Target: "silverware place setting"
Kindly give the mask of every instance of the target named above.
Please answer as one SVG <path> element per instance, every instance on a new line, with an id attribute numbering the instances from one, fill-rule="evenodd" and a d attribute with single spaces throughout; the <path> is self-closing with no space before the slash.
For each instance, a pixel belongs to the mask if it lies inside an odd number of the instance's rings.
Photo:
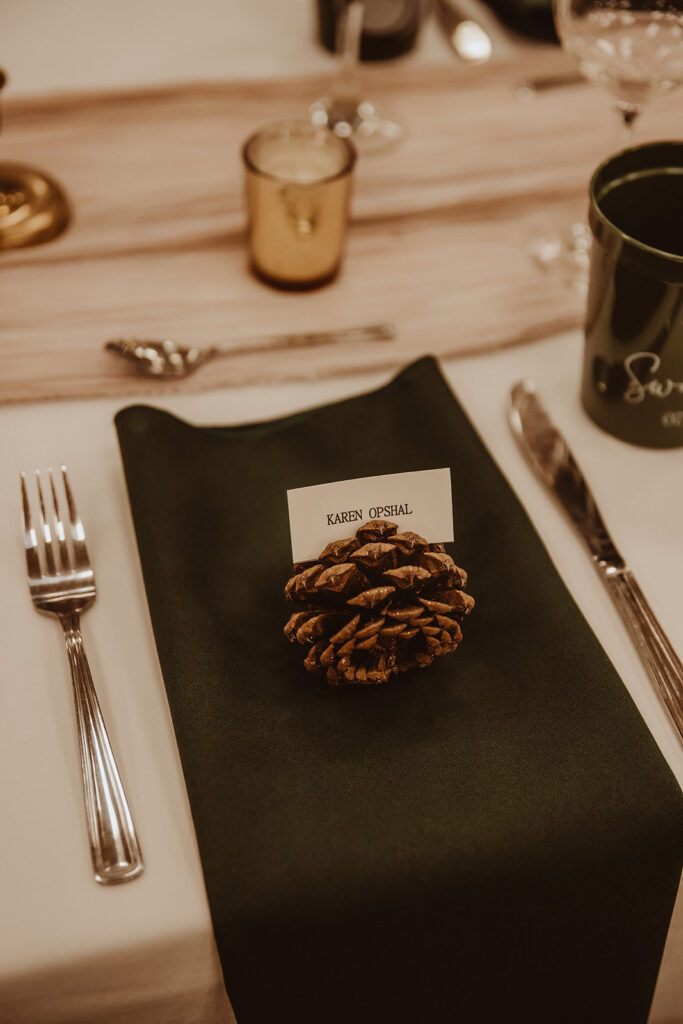
<path id="1" fill-rule="evenodd" d="M 639 586 L 630 568 L 612 540 L 587 482 L 565 439 L 552 422 L 538 397 L 533 382 L 526 380 L 513 385 L 508 411 L 509 422 L 520 448 L 538 476 L 560 504 L 584 541 L 594 565 L 621 617 L 652 682 L 683 740 L 683 666 Z"/>
<path id="2" fill-rule="evenodd" d="M 266 335 L 256 337 L 249 341 L 230 346 L 226 345 L 194 346 L 181 344 L 170 339 L 154 340 L 129 337 L 110 340 L 105 343 L 105 349 L 127 360 L 142 374 L 160 378 L 184 378 L 213 359 L 292 349 L 311 348 L 331 344 L 358 342 L 384 342 L 393 340 L 396 333 L 394 326 L 387 323 L 332 330 Z"/>
<path id="3" fill-rule="evenodd" d="M 25 474 L 21 473 L 22 523 L 30 596 L 37 611 L 57 618 L 63 630 L 72 681 L 78 732 L 87 825 L 95 880 L 104 886 L 133 880 L 143 872 L 144 867 L 137 835 L 90 671 L 80 626 L 80 615 L 92 605 L 96 597 L 95 577 L 86 546 L 85 531 L 75 503 L 66 468 L 62 465 L 59 477 L 49 468 L 45 485 L 39 471 L 35 472 L 34 486 L 30 487 Z"/>

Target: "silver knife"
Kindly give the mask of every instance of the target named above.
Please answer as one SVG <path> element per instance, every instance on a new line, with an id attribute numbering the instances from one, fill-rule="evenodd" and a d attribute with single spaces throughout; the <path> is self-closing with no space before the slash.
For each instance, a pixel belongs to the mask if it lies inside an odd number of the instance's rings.
<path id="1" fill-rule="evenodd" d="M 683 666 L 642 592 L 631 571 L 616 547 L 606 528 L 593 496 L 573 455 L 564 438 L 554 426 L 537 396 L 533 382 L 521 381 L 511 388 L 508 416 L 511 427 L 523 453 L 541 479 L 560 502 L 586 544 L 593 562 L 621 616 L 651 679 L 682 739 L 683 735 Z"/>

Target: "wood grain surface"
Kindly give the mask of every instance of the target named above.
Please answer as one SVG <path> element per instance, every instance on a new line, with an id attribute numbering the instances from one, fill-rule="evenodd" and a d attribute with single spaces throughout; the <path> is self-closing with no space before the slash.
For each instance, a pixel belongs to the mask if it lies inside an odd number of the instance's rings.
<path id="1" fill-rule="evenodd" d="M 365 72 L 366 92 L 401 117 L 408 135 L 394 151 L 358 160 L 344 272 L 331 285 L 309 293 L 280 292 L 254 279 L 247 267 L 240 147 L 247 134 L 269 120 L 305 114 L 308 102 L 325 91 L 326 79 L 312 78 L 58 97 L 7 103 L 2 141 L 4 157 L 42 167 L 65 185 L 74 207 L 73 225 L 63 237 L 40 247 L 0 253 L 0 402 L 88 396 L 149 394 L 252 382 L 276 382 L 398 366 L 423 353 L 452 356 L 537 340 L 580 323 L 584 299 L 560 282 L 541 274 L 526 252 L 530 240 L 585 214 L 588 178 L 596 165 L 618 147 L 618 123 L 608 95 L 587 84 L 545 92 L 524 103 L 514 86 L 527 77 L 564 71 L 570 66 L 559 50 L 534 46 L 513 59 L 485 67 L 373 68 Z M 394 321 L 399 334 L 393 343 L 363 343 L 265 355 L 250 354 L 211 363 L 181 383 L 165 384 L 140 377 L 102 348 L 105 339 L 125 335 L 200 343 L 231 343 L 262 332 L 322 329 L 381 321 Z M 683 111 L 679 94 L 655 101 L 643 116 L 637 140 L 683 136 Z"/>

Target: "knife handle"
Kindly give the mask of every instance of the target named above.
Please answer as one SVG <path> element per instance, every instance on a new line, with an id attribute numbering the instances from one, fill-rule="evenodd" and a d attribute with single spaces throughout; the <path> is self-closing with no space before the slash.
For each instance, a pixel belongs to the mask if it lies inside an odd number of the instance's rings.
<path id="1" fill-rule="evenodd" d="M 618 569 L 608 568 L 604 571 L 604 579 L 642 660 L 682 739 L 683 735 L 683 666 L 629 568 Z"/>

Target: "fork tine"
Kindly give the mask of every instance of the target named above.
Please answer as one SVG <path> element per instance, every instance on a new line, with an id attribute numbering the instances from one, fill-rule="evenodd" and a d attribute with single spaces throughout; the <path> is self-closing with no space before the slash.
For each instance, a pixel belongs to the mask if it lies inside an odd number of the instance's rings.
<path id="1" fill-rule="evenodd" d="M 48 471 L 54 516 L 55 535 L 58 547 L 60 564 L 63 571 L 69 571 L 70 567 L 70 560 L 63 519 L 60 513 L 59 503 L 57 495 L 52 467 L 49 467 Z"/>
<path id="2" fill-rule="evenodd" d="M 77 570 L 89 568 L 89 560 L 85 540 L 85 534 L 82 522 L 78 515 L 68 479 L 66 466 L 62 465 L 61 472 L 68 506 L 71 530 L 71 537 L 75 566 Z"/>
<path id="3" fill-rule="evenodd" d="M 25 475 L 22 471 L 21 476 L 22 510 L 22 522 L 24 542 L 26 551 L 27 569 L 29 580 L 35 580 L 40 579 L 41 575 L 37 534 L 32 524 Z"/>
<path id="4" fill-rule="evenodd" d="M 36 480 L 39 502 L 39 507 L 41 526 L 43 537 L 46 569 L 48 575 L 56 575 L 56 566 L 54 554 L 54 550 L 51 527 L 48 521 L 41 483 L 40 472 L 36 470 Z"/>

